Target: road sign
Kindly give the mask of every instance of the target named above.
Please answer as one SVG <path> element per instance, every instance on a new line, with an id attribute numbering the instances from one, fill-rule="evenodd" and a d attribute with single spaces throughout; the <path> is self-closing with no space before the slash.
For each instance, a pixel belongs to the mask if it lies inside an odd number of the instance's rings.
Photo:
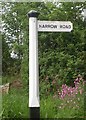
<path id="1" fill-rule="evenodd" d="M 73 26 L 71 22 L 69 21 L 38 21 L 38 18 L 37 20 L 39 13 L 36 11 L 33 10 L 28 13 L 29 19 L 29 100 L 30 116 L 31 120 L 33 117 L 34 119 L 37 118 L 39 120 L 40 116 L 40 104 L 39 89 L 39 71 L 38 67 L 39 69 L 38 64 L 38 34 L 39 30 L 41 33 L 41 31 L 48 32 L 70 32 L 73 28 Z"/>
<path id="2" fill-rule="evenodd" d="M 71 31 L 73 28 L 73 26 L 71 22 L 69 21 L 38 21 L 38 31 L 43 32 L 41 31 L 45 32 L 43 31 L 48 32 L 71 32 Z"/>

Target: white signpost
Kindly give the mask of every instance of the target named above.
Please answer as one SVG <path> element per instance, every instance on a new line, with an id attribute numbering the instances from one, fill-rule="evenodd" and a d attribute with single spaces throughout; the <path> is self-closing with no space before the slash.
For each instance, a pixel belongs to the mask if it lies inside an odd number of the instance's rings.
<path id="1" fill-rule="evenodd" d="M 71 22 L 69 21 L 38 21 L 38 31 L 43 32 L 43 31 L 46 32 L 70 32 L 73 28 L 73 26 Z"/>
<path id="2" fill-rule="evenodd" d="M 39 14 L 37 11 L 32 10 L 32 12 L 31 10 L 28 14 L 29 18 L 29 102 L 30 114 L 30 118 L 35 118 L 39 119 L 40 117 L 40 109 L 39 94 L 39 76 L 38 61 L 38 31 L 41 32 L 71 32 L 71 31 L 73 28 L 73 26 L 71 22 L 69 21 L 38 21 L 37 18 Z"/>

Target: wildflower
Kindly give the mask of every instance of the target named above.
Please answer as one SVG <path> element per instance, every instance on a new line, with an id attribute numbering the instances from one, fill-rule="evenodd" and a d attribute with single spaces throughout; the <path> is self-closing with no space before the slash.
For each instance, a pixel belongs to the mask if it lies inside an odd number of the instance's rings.
<path id="1" fill-rule="evenodd" d="M 70 92 L 73 93 L 72 89 Z"/>
<path id="2" fill-rule="evenodd" d="M 66 102 L 69 103 L 69 101 Z"/>
<path id="3" fill-rule="evenodd" d="M 53 98 L 56 98 L 57 96 L 58 95 L 54 95 Z"/>
<path id="4" fill-rule="evenodd" d="M 80 106 L 76 105 L 77 108 L 80 108 L 78 107 Z"/>
<path id="5" fill-rule="evenodd" d="M 63 105 L 63 103 L 60 104 Z"/>
<path id="6" fill-rule="evenodd" d="M 80 98 L 78 98 L 78 101 L 80 101 Z"/>
<path id="7" fill-rule="evenodd" d="M 74 103 L 75 105 L 75 100 Z"/>
<path id="8" fill-rule="evenodd" d="M 69 87 L 65 84 L 62 85 L 61 93 L 59 90 L 58 92 L 60 99 L 62 99 L 66 97 L 67 96 L 71 96 L 76 97 L 74 96 L 78 94 L 78 91 L 81 95 L 83 91 L 80 86 L 80 82 L 81 80 L 84 81 L 83 80 L 79 74 L 78 76 L 75 80 L 74 82 L 75 86 L 76 87 Z M 83 83 L 84 82 L 82 82 L 82 83 Z M 71 102 L 72 102 L 72 101 L 71 100 Z"/>
<path id="9" fill-rule="evenodd" d="M 58 107 L 61 109 L 61 106 Z"/>

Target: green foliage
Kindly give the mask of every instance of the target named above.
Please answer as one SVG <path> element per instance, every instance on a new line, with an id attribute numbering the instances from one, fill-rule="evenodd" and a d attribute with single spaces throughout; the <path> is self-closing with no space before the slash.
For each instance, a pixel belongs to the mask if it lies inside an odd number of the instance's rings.
<path id="1" fill-rule="evenodd" d="M 40 106 L 41 110 L 41 118 L 84 118 L 84 98 L 83 96 L 78 94 L 76 98 L 67 98 L 63 100 L 60 100 L 58 97 L 54 98 L 51 96 L 46 97 L 46 98 L 45 100 L 42 96 L 41 101 L 41 108 Z"/>
<path id="2" fill-rule="evenodd" d="M 55 97 L 51 95 L 46 96 L 46 98 L 43 96 L 41 96 L 40 105 L 40 117 L 43 118 L 84 118 L 84 96 L 80 94 L 79 94 L 74 98 L 66 98 L 63 100 L 59 99 L 56 95 Z M 3 112 L 2 116 L 3 120 L 5 118 L 29 118 L 29 114 L 28 101 L 28 95 L 26 91 L 25 90 L 25 89 L 20 90 L 12 89 L 7 96 L 5 93 L 3 96 L 2 106 L 3 104 L 2 114 Z"/>
<path id="3" fill-rule="evenodd" d="M 62 84 L 66 84 L 72 87 L 74 79 L 79 74 L 81 74 L 86 80 L 86 60 L 85 62 L 86 54 L 86 35 L 85 24 L 86 24 L 83 20 L 82 13 L 85 6 L 85 2 L 81 3 L 75 2 L 54 3 L 46 2 L 48 3 L 40 2 L 32 2 L 28 4 L 29 3 L 24 2 L 22 3 L 3 3 L 3 13 L 2 18 L 5 24 L 4 25 L 4 30 L 2 36 L 2 52 L 3 56 L 2 60 L 3 64 L 2 63 L 3 74 L 5 77 L 5 79 L 3 79 L 3 83 L 11 82 L 14 78 L 10 78 L 5 75 L 16 76 L 19 75 L 23 82 L 24 86 L 27 86 L 28 82 L 28 65 L 29 52 L 28 45 L 29 47 L 28 34 L 29 30 L 28 29 L 28 22 L 27 13 L 32 9 L 36 10 L 40 12 L 39 18 L 37 19 L 51 21 L 51 20 L 56 21 L 71 21 L 73 24 L 73 31 L 69 33 L 39 33 L 38 40 L 39 38 L 39 58 L 40 86 L 41 108 L 41 118 L 62 118 L 83 117 L 83 96 L 81 95 L 76 95 L 78 96 L 74 99 L 70 98 L 70 105 L 67 98 L 63 101 L 58 98 L 59 97 L 53 98 L 52 95 L 57 94 L 57 90 L 59 89 Z M 16 91 L 18 90 L 13 90 L 7 95 L 3 95 L 3 109 L 1 115 L 3 112 L 3 118 L 6 117 L 16 118 L 21 117 L 28 117 L 28 101 L 27 88 L 25 87 L 26 90 Z M 10 53 L 13 51 L 17 54 L 18 58 L 16 59 L 10 57 Z M 80 107 L 77 110 L 77 106 L 74 106 L 74 100 L 75 102 Z M 60 108 L 64 106 L 64 110 Z M 80 101 L 77 101 L 79 97 Z"/>
<path id="4" fill-rule="evenodd" d="M 79 68 L 81 65 L 81 63 L 84 69 L 84 65 L 83 63 L 84 61 L 80 59 L 75 57 L 74 55 L 70 55 L 67 53 L 63 52 L 59 52 L 59 53 L 56 51 L 50 51 L 48 52 L 47 52 L 40 56 L 39 60 L 40 66 L 40 79 L 42 80 L 46 79 L 43 77 L 48 76 L 49 76 L 52 82 L 53 80 L 53 79 L 57 79 L 58 84 L 61 85 L 63 84 L 61 83 L 66 83 L 71 85 L 73 83 L 73 79 L 75 78 L 77 74 L 81 73 L 81 71 L 80 73 L 81 69 Z M 84 72 L 82 68 L 82 72 L 82 73 Z M 59 76 L 57 77 L 55 78 L 55 76 Z M 43 58 L 41 57 L 42 55 L 43 57 Z"/>
<path id="5" fill-rule="evenodd" d="M 2 67 L 2 71 L 5 75 L 7 71 L 8 73 L 8 67 L 10 63 L 9 64 L 10 58 L 10 56 L 9 47 L 5 40 L 5 36 L 6 35 L 2 34 L 2 64 L 3 62 Z"/>
<path id="6" fill-rule="evenodd" d="M 48 81 L 46 81 L 46 84 L 43 84 L 41 89 L 43 90 L 43 91 L 40 91 L 41 95 L 40 96 L 40 117 L 43 118 L 83 118 L 84 116 L 84 93 L 82 94 L 80 94 L 80 92 L 74 97 L 70 96 L 69 98 L 68 96 L 63 99 L 61 99 L 59 98 L 57 93 L 53 94 L 51 94 L 51 91 L 44 91 L 46 92 L 44 93 L 43 92 L 44 90 L 42 89 L 47 89 L 49 84 L 48 85 Z M 28 99 L 29 99 L 28 96 L 27 88 L 25 85 L 24 87 L 20 89 L 12 88 L 10 90 L 8 94 L 4 93 L 2 95 L 2 110 L 0 114 L 1 114 L 3 119 L 8 118 L 8 119 L 12 118 L 17 119 L 17 118 L 21 119 L 25 118 L 29 118 L 29 111 L 28 102 L 29 104 Z M 7 79 L 8 82 L 9 80 L 9 78 L 4 78 L 2 79 Z M 49 94 L 44 94 L 46 93 L 48 93 Z M 81 88 L 83 87 L 81 86 L 80 86 Z M 11 79 L 13 79 L 12 77 Z"/>
<path id="7" fill-rule="evenodd" d="M 55 78 L 56 84 L 57 82 L 59 86 L 65 83 L 69 85 L 73 84 L 73 79 L 79 74 L 85 76 L 86 67 L 85 60 L 86 54 L 85 56 L 86 37 L 85 22 L 83 21 L 83 17 L 81 13 L 83 12 L 83 8 L 85 7 L 85 3 L 70 3 L 72 2 L 58 4 L 60 3 L 54 3 L 46 2 L 48 3 L 40 2 L 36 3 L 32 2 L 33 3 L 13 3 L 3 4 L 3 8 L 5 11 L 3 15 L 2 16 L 4 23 L 4 27 L 7 32 L 6 34 L 5 32 L 5 42 L 8 41 L 10 46 L 10 53 L 14 50 L 15 52 L 18 56 L 18 60 L 15 59 L 10 61 L 11 64 L 8 66 L 9 70 L 13 71 L 13 73 L 15 68 L 18 73 L 16 74 L 21 74 L 23 81 L 27 82 L 28 78 L 28 51 L 28 43 L 29 45 L 28 38 L 28 20 L 27 15 L 28 11 L 32 10 L 32 9 L 36 10 L 40 12 L 39 18 L 37 19 L 44 20 L 49 20 L 58 21 L 56 20 L 65 21 L 71 21 L 73 24 L 73 31 L 66 33 L 39 33 L 38 40 L 39 38 L 39 61 L 40 77 L 40 81 L 45 81 L 45 79 L 48 75 L 49 79 L 49 85 L 50 87 L 52 82 Z M 14 62 L 13 67 L 12 64 L 13 60 Z M 6 63 L 7 65 L 8 63 L 9 59 Z M 3 68 L 4 70 L 5 72 L 5 68 Z M 11 71 L 10 74 L 12 74 Z"/>
<path id="8" fill-rule="evenodd" d="M 58 112 L 58 116 L 57 114 L 58 118 L 62 117 L 63 118 L 84 118 L 84 96 L 79 94 L 75 96 L 77 97 L 76 98 L 70 97 L 63 100 L 61 102 L 60 106 L 58 108 L 59 114 Z"/>
<path id="9" fill-rule="evenodd" d="M 13 89 L 8 93 L 10 94 L 6 95 L 4 93 L 3 98 L 3 102 L 2 100 L 3 104 L 2 102 L 3 110 L 2 118 L 27 118 L 28 116 L 28 111 L 29 113 L 28 106 L 28 95 L 26 91 L 24 89 L 20 90 Z"/>
<path id="10" fill-rule="evenodd" d="M 49 96 L 45 99 L 42 98 L 41 103 L 40 107 L 41 105 L 40 110 L 40 117 L 43 118 L 55 118 L 56 111 L 55 108 L 55 101 L 53 101 L 52 96 Z M 58 99 L 57 101 L 59 103 L 60 103 Z"/>

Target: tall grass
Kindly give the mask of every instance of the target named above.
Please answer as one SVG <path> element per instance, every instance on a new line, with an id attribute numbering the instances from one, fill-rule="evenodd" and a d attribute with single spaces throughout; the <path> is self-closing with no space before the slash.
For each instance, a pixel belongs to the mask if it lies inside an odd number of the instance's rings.
<path id="1" fill-rule="evenodd" d="M 2 103 L 3 107 L 3 113 L 2 118 L 28 118 L 29 117 L 28 114 L 29 116 L 28 105 L 28 94 L 24 92 L 26 91 L 22 90 L 24 89 L 20 90 L 13 89 L 9 92 L 10 93 L 6 95 L 5 93 L 3 96 L 3 103 L 2 101 L 3 105 Z"/>
<path id="2" fill-rule="evenodd" d="M 41 108 L 40 106 L 41 112 L 41 118 L 84 118 L 84 99 L 83 95 L 78 94 L 76 98 L 67 98 L 63 100 L 60 99 L 56 97 L 57 98 L 53 98 L 52 96 L 47 97 L 49 98 L 43 99 L 42 97 L 41 104 Z"/>
<path id="3" fill-rule="evenodd" d="M 46 96 L 45 96 L 44 92 L 40 97 L 40 117 L 43 118 L 84 118 L 84 94 L 82 94 L 78 93 L 75 98 L 71 97 L 65 97 L 64 99 L 60 99 L 57 94 L 56 96 L 55 94 L 55 96 L 52 94 L 51 93 Z M 28 92 L 26 86 L 25 87 L 20 89 L 12 88 L 9 92 L 9 94 L 3 94 L 3 95 L 2 99 L 3 97 L 2 106 L 3 106 L 1 114 L 2 114 L 2 118 L 4 119 L 5 118 L 29 118 L 29 109 L 28 105 L 29 101 Z"/>
<path id="4" fill-rule="evenodd" d="M 53 96 L 49 96 L 45 98 L 41 97 L 40 104 L 40 117 L 43 118 L 74 118 L 78 117 L 79 118 L 83 118 L 84 116 L 84 105 L 83 96 L 79 95 L 77 95 L 77 98 L 68 100 L 69 99 L 67 99 L 62 100 L 58 98 L 53 98 Z M 3 116 L 1 117 L 6 118 L 29 118 L 29 114 L 28 99 L 28 94 L 23 91 L 13 90 L 7 95 L 3 95 Z M 77 100 L 78 98 L 78 102 Z"/>

